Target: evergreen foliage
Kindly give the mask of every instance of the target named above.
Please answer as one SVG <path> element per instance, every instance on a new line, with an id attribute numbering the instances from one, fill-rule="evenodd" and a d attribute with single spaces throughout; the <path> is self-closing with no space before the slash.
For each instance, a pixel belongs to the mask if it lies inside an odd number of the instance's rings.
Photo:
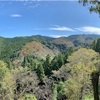
<path id="1" fill-rule="evenodd" d="M 43 82 L 45 77 L 44 70 L 43 66 L 40 64 L 39 64 L 37 68 L 37 74 L 41 82 Z"/>

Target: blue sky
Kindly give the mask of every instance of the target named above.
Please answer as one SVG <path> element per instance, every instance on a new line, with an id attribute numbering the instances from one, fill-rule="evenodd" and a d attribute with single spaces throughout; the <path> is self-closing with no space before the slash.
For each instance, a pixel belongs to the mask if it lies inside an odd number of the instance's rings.
<path id="1" fill-rule="evenodd" d="M 32 1 L 25 0 L 27 1 L 15 1 L 11 0 L 13 1 L 0 1 L 0 36 L 7 37 L 23 36 L 40 35 L 49 36 L 54 37 L 67 36 L 75 34 L 100 34 L 100 20 L 99 15 L 94 13 L 90 14 L 89 9 L 88 11 L 88 6 L 84 7 L 83 5 L 78 3 L 78 1 L 71 1 L 73 0 L 67 1 L 44 1 L 38 0 Z"/>

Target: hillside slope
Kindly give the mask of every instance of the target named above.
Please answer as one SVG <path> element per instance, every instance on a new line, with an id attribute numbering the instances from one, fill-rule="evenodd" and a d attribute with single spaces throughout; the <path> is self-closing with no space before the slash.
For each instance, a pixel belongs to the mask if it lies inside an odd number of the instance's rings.
<path id="1" fill-rule="evenodd" d="M 32 42 L 27 43 L 24 47 L 23 45 L 23 47 L 19 54 L 19 57 L 30 55 L 32 55 L 36 56 L 40 58 L 45 58 L 48 54 L 52 57 L 53 57 L 59 53 L 59 51 L 55 50 L 57 51 L 53 50 L 52 50 L 47 47 L 39 42 L 34 41 Z"/>
<path id="2" fill-rule="evenodd" d="M 96 39 L 100 38 L 100 35 L 88 34 L 83 34 L 79 35 L 72 35 L 67 37 L 66 39 L 70 41 L 74 44 L 75 47 L 81 45 L 85 43 L 89 43 Z"/>
<path id="3" fill-rule="evenodd" d="M 90 42 L 96 39 L 100 38 L 100 35 L 88 35 L 82 34 L 84 35 L 73 35 L 66 37 L 55 38 L 44 36 L 37 35 L 35 36 L 30 36 L 20 37 L 10 38 L 6 38 L 0 37 L 0 59 L 1 59 L 7 62 L 7 61 L 12 60 L 17 59 L 20 55 L 29 54 L 30 52 L 36 54 L 34 55 L 39 55 L 37 56 L 43 58 L 48 54 L 50 54 L 53 58 L 53 55 L 57 54 L 61 52 L 65 52 L 68 48 L 73 47 L 75 48 L 76 47 L 84 46 L 85 43 L 85 45 L 89 43 L 90 46 Z M 28 50 L 25 49 L 28 48 Z M 37 42 L 34 42 L 35 41 Z M 33 46 L 35 47 L 32 47 Z M 24 51 L 26 52 L 23 52 Z"/>

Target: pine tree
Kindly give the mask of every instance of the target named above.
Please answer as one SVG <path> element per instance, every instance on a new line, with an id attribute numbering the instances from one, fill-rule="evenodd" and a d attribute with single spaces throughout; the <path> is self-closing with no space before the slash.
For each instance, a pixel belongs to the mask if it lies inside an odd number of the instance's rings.
<path id="1" fill-rule="evenodd" d="M 39 63 L 37 70 L 37 74 L 41 82 L 42 81 L 43 81 L 45 76 L 44 71 L 44 69 L 42 65 L 40 64 Z"/>
<path id="2" fill-rule="evenodd" d="M 95 51 L 100 53 L 100 38 L 97 40 L 96 47 Z"/>
<path id="3" fill-rule="evenodd" d="M 96 41 L 95 39 L 92 43 L 92 47 L 90 47 L 94 50 L 96 50 Z"/>
<path id="4" fill-rule="evenodd" d="M 52 68 L 51 67 L 51 58 L 49 54 L 48 56 L 47 54 L 46 59 L 43 65 L 44 66 L 44 70 L 46 75 L 50 75 L 51 73 Z"/>

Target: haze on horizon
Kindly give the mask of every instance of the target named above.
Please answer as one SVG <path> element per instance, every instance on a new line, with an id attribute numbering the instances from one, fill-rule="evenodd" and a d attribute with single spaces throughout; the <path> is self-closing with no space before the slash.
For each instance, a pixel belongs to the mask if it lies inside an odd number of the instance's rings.
<path id="1" fill-rule="evenodd" d="M 100 25 L 99 21 L 100 19 L 98 14 L 94 13 L 90 14 L 89 9 L 88 11 L 88 6 L 84 7 L 83 5 L 78 3 L 78 1 L 47 1 L 38 0 L 34 1 L 0 1 L 0 36 L 7 37 L 23 36 L 40 35 L 54 37 L 66 36 L 78 34 L 100 34 Z"/>

